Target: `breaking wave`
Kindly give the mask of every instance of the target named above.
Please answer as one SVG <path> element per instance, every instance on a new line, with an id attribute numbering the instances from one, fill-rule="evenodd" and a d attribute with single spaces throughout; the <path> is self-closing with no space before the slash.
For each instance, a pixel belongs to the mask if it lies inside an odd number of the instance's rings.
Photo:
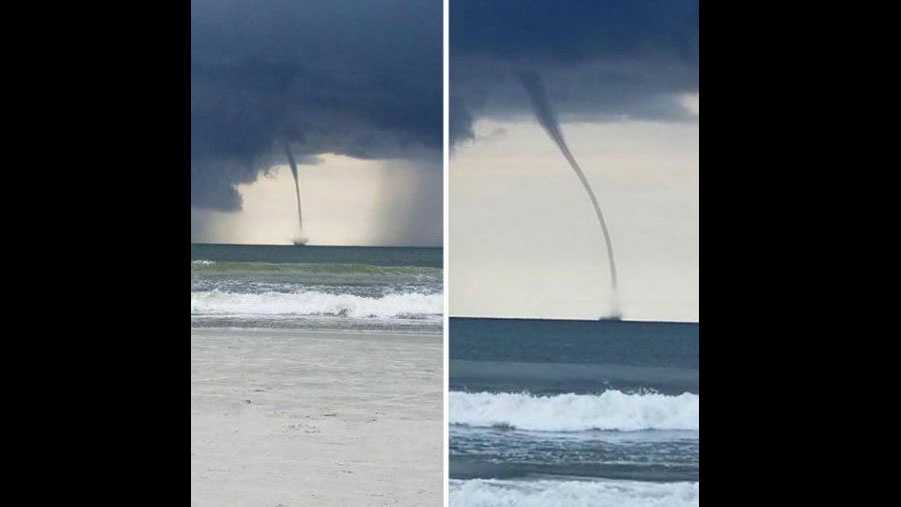
<path id="1" fill-rule="evenodd" d="M 699 395 L 690 393 L 673 396 L 652 393 L 628 394 L 615 390 L 609 390 L 597 395 L 567 394 L 548 396 L 536 396 L 525 393 L 449 392 L 449 423 L 479 427 L 505 427 L 535 431 L 579 431 L 602 430 L 630 431 L 651 430 L 699 430 Z"/>
<path id="2" fill-rule="evenodd" d="M 699 506 L 699 482 L 660 483 L 629 481 L 554 481 L 550 480 L 522 481 L 476 479 L 472 480 L 451 480 L 449 486 L 449 507 L 499 507 L 503 506 L 532 507 L 549 507 L 560 506 L 577 507 L 586 506 L 647 507 Z"/>
<path id="3" fill-rule="evenodd" d="M 349 294 L 332 294 L 315 291 L 248 293 L 237 293 L 214 290 L 210 291 L 191 292 L 191 315 L 219 315 L 256 317 L 263 316 L 332 316 L 356 318 L 421 318 L 439 316 L 443 313 L 443 294 L 406 293 L 390 294 L 380 297 L 367 297 Z"/>

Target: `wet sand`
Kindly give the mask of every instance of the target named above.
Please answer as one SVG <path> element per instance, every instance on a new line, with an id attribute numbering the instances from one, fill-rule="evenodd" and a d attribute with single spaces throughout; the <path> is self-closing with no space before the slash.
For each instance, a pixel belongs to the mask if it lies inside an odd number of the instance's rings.
<path id="1" fill-rule="evenodd" d="M 414 505 L 441 505 L 443 488 L 442 343 L 441 335 L 396 335 L 366 332 L 317 332 L 298 330 L 192 329 L 191 346 L 191 505 L 201 506 Z"/>

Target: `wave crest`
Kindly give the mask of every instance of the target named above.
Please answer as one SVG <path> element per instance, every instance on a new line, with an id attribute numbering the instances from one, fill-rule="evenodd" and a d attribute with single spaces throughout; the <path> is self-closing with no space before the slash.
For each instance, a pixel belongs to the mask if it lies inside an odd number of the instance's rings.
<path id="1" fill-rule="evenodd" d="M 269 316 L 335 316 L 357 318 L 416 318 L 422 316 L 442 315 L 443 307 L 443 297 L 441 293 L 434 294 L 408 293 L 390 294 L 379 298 L 358 296 L 349 294 L 332 294 L 315 291 L 302 291 L 291 293 L 272 292 L 252 294 L 244 293 L 236 293 L 215 290 L 211 291 L 191 292 L 191 311 L 192 315 Z"/>
<path id="2" fill-rule="evenodd" d="M 475 480 L 451 480 L 449 487 L 449 506 L 488 507 L 503 506 L 534 507 L 572 506 L 667 507 L 699 506 L 699 482 L 658 483 L 631 481 L 554 481 L 547 480 L 523 481 L 473 479 Z"/>
<path id="3" fill-rule="evenodd" d="M 525 430 L 542 431 L 577 431 L 600 430 L 635 431 L 644 430 L 699 430 L 699 395 L 689 393 L 673 396 L 652 393 L 628 394 L 615 390 L 608 390 L 599 395 L 567 394 L 548 396 L 536 396 L 525 393 L 449 392 L 449 423 L 485 427 L 508 427 Z"/>

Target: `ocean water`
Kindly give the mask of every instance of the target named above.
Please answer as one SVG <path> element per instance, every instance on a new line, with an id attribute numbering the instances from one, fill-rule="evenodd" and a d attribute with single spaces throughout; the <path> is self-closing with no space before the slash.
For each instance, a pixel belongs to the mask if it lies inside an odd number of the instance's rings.
<path id="1" fill-rule="evenodd" d="M 393 332 L 441 333 L 443 304 L 442 271 L 442 252 L 440 248 L 235 245 L 193 244 L 191 250 L 191 318 L 193 327 L 290 328 L 333 330 L 381 330 Z"/>
<path id="2" fill-rule="evenodd" d="M 699 504 L 699 326 L 695 323 L 450 318 L 450 390 L 448 419 L 450 424 L 450 506 L 560 505 L 575 506 L 675 506 Z"/>

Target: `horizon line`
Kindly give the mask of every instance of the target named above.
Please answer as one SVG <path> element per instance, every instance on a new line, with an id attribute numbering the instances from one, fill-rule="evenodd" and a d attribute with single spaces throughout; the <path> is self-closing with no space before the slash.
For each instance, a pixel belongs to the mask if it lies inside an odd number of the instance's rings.
<path id="1" fill-rule="evenodd" d="M 463 315 L 452 315 L 448 314 L 448 319 L 458 318 L 467 319 L 483 319 L 506 320 L 538 320 L 561 321 L 596 322 L 601 321 L 612 322 L 635 323 L 652 323 L 675 324 L 700 324 L 699 321 L 654 320 L 624 319 L 613 319 L 600 317 L 596 319 L 580 318 L 544 317 L 516 316 L 485 316 Z"/>
<path id="2" fill-rule="evenodd" d="M 443 249 L 443 245 L 438 246 L 416 245 L 360 245 L 338 244 L 307 244 L 302 248 L 315 247 L 345 247 L 368 248 L 432 248 Z M 205 242 L 199 242 L 191 241 L 191 245 L 239 246 L 296 246 L 289 243 L 268 244 L 246 243 L 227 243 Z"/>

